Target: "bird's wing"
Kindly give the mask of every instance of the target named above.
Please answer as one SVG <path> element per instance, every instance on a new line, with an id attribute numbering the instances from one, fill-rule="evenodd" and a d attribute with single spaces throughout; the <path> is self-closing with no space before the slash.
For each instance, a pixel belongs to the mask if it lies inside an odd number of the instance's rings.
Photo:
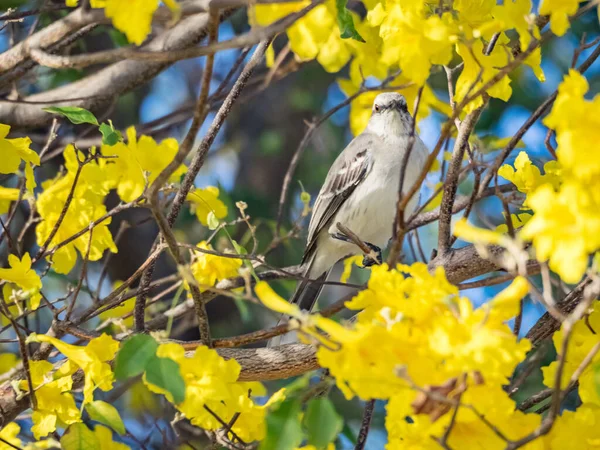
<path id="1" fill-rule="evenodd" d="M 316 247 L 317 239 L 321 230 L 328 226 L 332 218 L 358 185 L 364 180 L 371 169 L 373 164 L 372 150 L 375 145 L 381 145 L 380 138 L 368 133 L 363 133 L 355 138 L 338 157 L 331 167 L 313 207 L 313 213 L 309 225 L 307 245 L 303 259 L 303 263 L 309 259 Z"/>

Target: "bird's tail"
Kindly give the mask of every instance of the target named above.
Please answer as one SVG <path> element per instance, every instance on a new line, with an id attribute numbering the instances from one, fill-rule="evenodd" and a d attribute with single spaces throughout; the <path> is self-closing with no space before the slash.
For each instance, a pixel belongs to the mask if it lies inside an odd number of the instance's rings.
<path id="1" fill-rule="evenodd" d="M 315 269 L 318 271 L 315 267 L 315 255 L 306 263 L 303 273 L 303 279 L 298 284 L 295 291 L 290 300 L 291 303 L 298 305 L 301 310 L 310 311 L 314 307 L 328 277 L 331 269 L 321 273 L 322 274 L 315 273 Z M 268 342 L 268 347 L 271 347 L 287 343 L 295 342 L 295 333 L 287 333 L 287 334 L 274 337 Z M 282 315 L 277 324 L 280 325 L 290 320 L 288 316 Z M 312 281 L 307 279 L 312 277 Z"/>

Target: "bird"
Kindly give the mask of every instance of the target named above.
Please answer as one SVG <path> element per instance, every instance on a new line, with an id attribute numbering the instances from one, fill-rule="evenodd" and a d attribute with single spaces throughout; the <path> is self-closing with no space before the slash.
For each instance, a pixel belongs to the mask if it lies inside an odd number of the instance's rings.
<path id="1" fill-rule="evenodd" d="M 414 140 L 407 164 L 403 186 L 403 193 L 410 189 L 423 169 L 428 153 L 427 148 L 416 132 L 404 96 L 395 92 L 379 93 L 374 100 L 371 116 L 364 131 L 353 139 L 339 155 L 331 166 L 314 204 L 308 230 L 307 242 L 300 267 L 303 276 L 290 300 L 302 310 L 311 311 L 333 266 L 341 260 L 353 255 L 362 254 L 362 250 L 337 229 L 338 222 L 347 227 L 378 255 L 381 262 L 381 251 L 391 239 L 396 215 L 402 160 L 410 144 L 410 137 L 414 132 Z M 406 207 L 405 214 L 411 214 L 418 203 L 418 195 L 413 195 Z M 284 342 L 280 336 L 270 341 L 269 346 L 279 345 Z M 362 265 L 370 265 L 376 262 L 366 256 Z"/>

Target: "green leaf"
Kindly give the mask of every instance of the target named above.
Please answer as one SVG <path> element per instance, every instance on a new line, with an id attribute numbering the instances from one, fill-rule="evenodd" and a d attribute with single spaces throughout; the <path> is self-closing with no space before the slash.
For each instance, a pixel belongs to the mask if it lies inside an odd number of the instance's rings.
<path id="1" fill-rule="evenodd" d="M 350 38 L 356 40 L 360 42 L 365 42 L 365 41 L 358 32 L 355 27 L 352 16 L 346 7 L 347 0 L 336 0 L 337 14 L 338 25 L 340 29 L 341 34 L 341 38 L 346 39 Z"/>
<path id="2" fill-rule="evenodd" d="M 292 450 L 299 446 L 303 439 L 303 435 L 300 420 L 300 414 L 301 402 L 299 398 L 285 399 L 278 407 L 268 414 L 266 418 L 267 428 L 267 433 L 266 437 L 259 446 L 259 450 Z"/>
<path id="3" fill-rule="evenodd" d="M 306 412 L 304 416 L 304 421 L 308 434 L 308 443 L 315 446 L 318 449 L 325 448 L 328 444 L 334 440 L 343 427 L 343 420 L 337 413 L 330 399 L 325 397 L 311 399 L 308 403 Z"/>
<path id="4" fill-rule="evenodd" d="M 174 403 L 178 404 L 184 401 L 185 397 L 185 383 L 181 375 L 179 366 L 176 362 L 169 358 L 154 357 L 148 364 L 146 368 L 146 380 L 151 383 L 167 391 L 172 395 Z"/>
<path id="5" fill-rule="evenodd" d="M 123 137 L 120 131 L 114 129 L 112 123 L 106 124 L 108 123 L 103 123 L 99 126 L 99 130 L 102 135 L 102 143 L 106 145 L 112 146 L 123 140 Z"/>
<path id="6" fill-rule="evenodd" d="M 124 424 L 117 409 L 113 406 L 103 401 L 97 400 L 99 401 L 94 401 L 86 405 L 86 409 L 91 419 L 110 427 L 118 433 L 122 435 L 126 432 Z"/>
<path id="7" fill-rule="evenodd" d="M 210 211 L 207 216 L 207 220 L 208 228 L 211 230 L 215 230 L 219 225 L 219 221 L 215 215 L 213 211 Z"/>
<path id="8" fill-rule="evenodd" d="M 108 30 L 108 34 L 111 39 L 111 40 L 115 47 L 121 47 L 129 45 L 129 43 L 125 34 L 113 28 L 112 28 Z"/>
<path id="9" fill-rule="evenodd" d="M 77 124 L 87 123 L 95 125 L 99 125 L 97 120 L 95 116 L 90 112 L 82 108 L 69 106 L 61 107 L 52 106 L 52 107 L 43 108 L 44 111 L 52 113 L 61 115 L 69 119 L 72 123 Z"/>
<path id="10" fill-rule="evenodd" d="M 154 338 L 148 335 L 143 334 L 139 334 L 128 339 L 124 342 L 116 356 L 114 369 L 115 375 L 118 380 L 122 380 L 142 374 L 151 359 L 155 356 L 158 344 Z"/>
<path id="11" fill-rule="evenodd" d="M 95 434 L 87 426 L 82 423 L 75 423 L 70 426 L 60 439 L 61 449 L 66 450 L 101 450 L 101 446 L 99 441 Z"/>
<path id="12" fill-rule="evenodd" d="M 236 241 L 232 239 L 231 242 L 235 250 L 238 255 L 246 255 L 248 254 L 247 250 Z"/>

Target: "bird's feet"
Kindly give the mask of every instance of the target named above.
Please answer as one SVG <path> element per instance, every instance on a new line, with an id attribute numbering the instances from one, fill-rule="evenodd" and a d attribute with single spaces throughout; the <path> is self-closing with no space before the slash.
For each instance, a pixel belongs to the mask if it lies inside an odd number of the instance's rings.
<path id="1" fill-rule="evenodd" d="M 382 252 L 381 248 L 372 244 L 368 242 L 364 242 L 371 250 L 370 254 L 366 254 L 363 259 L 362 264 L 365 267 L 370 267 L 376 264 L 378 265 L 382 263 Z M 354 243 L 351 239 L 344 235 L 340 233 L 332 233 L 331 236 L 334 240 L 335 239 L 350 243 Z"/>
<path id="2" fill-rule="evenodd" d="M 382 261 L 382 249 L 370 243 L 366 242 L 364 243 L 372 250 L 371 254 L 364 256 L 362 263 L 363 267 L 370 267 L 375 264 L 379 265 Z M 374 254 L 375 258 L 372 255 Z"/>

